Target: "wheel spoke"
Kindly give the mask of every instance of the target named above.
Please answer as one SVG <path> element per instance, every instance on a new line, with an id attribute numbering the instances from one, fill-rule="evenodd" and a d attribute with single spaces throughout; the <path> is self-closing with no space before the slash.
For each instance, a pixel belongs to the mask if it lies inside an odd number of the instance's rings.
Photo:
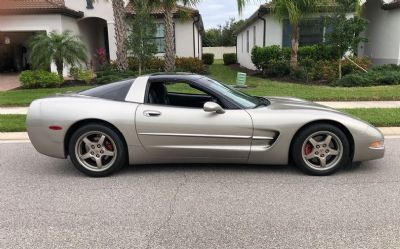
<path id="1" fill-rule="evenodd" d="M 85 160 L 86 159 L 90 158 L 91 156 L 91 155 L 89 152 L 83 155 L 78 156 L 80 157 L 80 158 Z"/>
<path id="2" fill-rule="evenodd" d="M 83 139 L 83 141 L 85 144 L 86 145 L 90 147 L 93 143 L 86 137 Z"/>
<path id="3" fill-rule="evenodd" d="M 96 164 L 99 169 L 101 169 L 103 165 L 102 162 L 101 158 L 96 158 Z"/>
<path id="4" fill-rule="evenodd" d="M 103 155 L 106 156 L 113 156 L 116 154 L 114 152 L 106 149 L 104 149 L 104 151 Z"/>
<path id="5" fill-rule="evenodd" d="M 310 153 L 311 154 L 306 155 L 306 159 L 308 159 L 309 160 L 314 158 L 318 156 L 317 155 L 316 156 L 314 151 Z"/>
<path id="6" fill-rule="evenodd" d="M 329 155 L 335 155 L 335 156 L 339 154 L 339 151 L 338 150 L 334 150 L 330 149 Z"/>
<path id="7" fill-rule="evenodd" d="M 325 157 L 323 158 L 319 158 L 320 162 L 320 166 L 324 168 L 325 166 L 326 168 L 326 158 Z"/>
<path id="8" fill-rule="evenodd" d="M 101 135 L 100 140 L 99 138 L 98 144 L 103 145 L 105 138 L 106 138 L 105 135 Z"/>
<path id="9" fill-rule="evenodd" d="M 331 144 L 332 136 L 331 135 L 327 135 L 327 136 L 324 141 L 324 143 L 328 145 L 329 147 L 330 142 Z"/>
<path id="10" fill-rule="evenodd" d="M 313 138 L 310 138 L 309 141 L 314 147 L 319 143 Z"/>

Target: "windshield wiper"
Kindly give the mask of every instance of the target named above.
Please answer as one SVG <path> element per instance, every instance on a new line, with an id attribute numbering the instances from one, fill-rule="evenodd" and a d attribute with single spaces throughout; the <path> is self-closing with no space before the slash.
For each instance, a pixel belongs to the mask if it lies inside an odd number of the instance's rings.
<path id="1" fill-rule="evenodd" d="M 270 105 L 270 101 L 262 97 L 258 97 L 257 95 L 258 105 L 257 103 L 256 108 L 262 106 L 266 106 Z"/>

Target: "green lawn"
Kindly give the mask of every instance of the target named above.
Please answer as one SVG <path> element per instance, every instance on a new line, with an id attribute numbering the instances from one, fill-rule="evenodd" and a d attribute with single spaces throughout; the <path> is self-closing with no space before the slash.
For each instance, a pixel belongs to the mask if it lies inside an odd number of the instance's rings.
<path id="1" fill-rule="evenodd" d="M 26 115 L 0 115 L 0 132 L 16 132 L 25 131 L 26 129 L 25 125 Z"/>
<path id="2" fill-rule="evenodd" d="M 323 86 L 288 83 L 274 81 L 257 77 L 247 77 L 247 84 L 250 88 L 242 90 L 250 94 L 261 96 L 291 96 L 316 101 L 339 101 L 362 100 L 400 100 L 400 85 L 394 86 L 362 87 L 348 88 Z M 217 62 L 210 67 L 210 77 L 222 82 L 230 84 L 234 84 L 236 81 L 236 76 L 237 72 L 226 66 L 220 63 L 220 61 L 215 61 Z"/>
<path id="3" fill-rule="evenodd" d="M 394 86 L 363 87 L 347 88 L 309 85 L 303 84 L 287 83 L 270 80 L 257 77 L 247 77 L 247 83 L 250 87 L 242 90 L 250 94 L 261 96 L 291 96 L 316 101 L 339 101 L 362 100 L 400 100 L 400 85 Z M 4 92 L 0 92 L 0 106 L 27 106 L 35 99 L 51 95 L 62 92 L 71 91 L 77 91 L 89 88 L 91 86 L 81 86 L 77 87 L 52 88 L 44 89 L 15 90 Z M 237 72 L 222 64 L 222 60 L 217 60 L 214 65 L 210 66 L 210 77 L 225 83 L 234 84 Z M 179 87 L 174 88 L 179 89 Z"/>
<path id="4" fill-rule="evenodd" d="M 75 87 L 52 88 L 37 89 L 15 90 L 4 92 L 0 92 L 0 106 L 28 106 L 33 100 L 58 93 L 70 91 L 78 91 L 90 88 L 90 86 L 79 86 Z"/>
<path id="5" fill-rule="evenodd" d="M 360 118 L 378 127 L 393 127 L 400 126 L 400 109 L 396 108 L 389 108 L 387 109 L 343 109 L 342 111 L 346 112 L 352 115 Z M 26 115 L 0 115 L 0 132 L 11 132 L 26 131 L 25 124 Z"/>

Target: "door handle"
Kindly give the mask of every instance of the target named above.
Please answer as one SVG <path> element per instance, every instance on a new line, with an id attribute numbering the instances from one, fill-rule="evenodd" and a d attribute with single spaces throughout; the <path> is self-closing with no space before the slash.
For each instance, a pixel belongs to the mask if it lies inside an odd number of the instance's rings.
<path id="1" fill-rule="evenodd" d="M 147 110 L 149 111 L 145 111 L 143 112 L 144 116 L 149 117 L 156 117 L 161 115 L 161 112 L 157 111 Z"/>

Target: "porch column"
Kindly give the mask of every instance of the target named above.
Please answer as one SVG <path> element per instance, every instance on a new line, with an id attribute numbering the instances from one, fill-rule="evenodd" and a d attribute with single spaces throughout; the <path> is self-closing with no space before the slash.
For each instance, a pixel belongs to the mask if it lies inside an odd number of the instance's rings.
<path id="1" fill-rule="evenodd" d="M 110 59 L 111 61 L 115 61 L 117 58 L 117 51 L 115 33 L 115 26 L 114 22 L 109 22 L 107 23 L 108 33 L 109 51 L 110 55 Z"/>

